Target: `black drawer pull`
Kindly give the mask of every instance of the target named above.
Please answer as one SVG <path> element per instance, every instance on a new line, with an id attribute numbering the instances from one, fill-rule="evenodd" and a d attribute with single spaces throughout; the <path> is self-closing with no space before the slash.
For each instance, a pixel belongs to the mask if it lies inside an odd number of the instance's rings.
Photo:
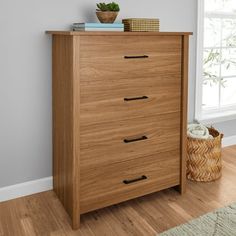
<path id="1" fill-rule="evenodd" d="M 142 59 L 149 58 L 149 56 L 147 55 L 141 55 L 139 56 L 124 56 L 125 59 Z"/>
<path id="2" fill-rule="evenodd" d="M 124 143 L 129 143 L 133 142 L 140 141 L 148 139 L 148 137 L 144 136 L 141 137 L 133 139 L 124 139 Z"/>
<path id="3" fill-rule="evenodd" d="M 148 97 L 146 96 L 142 96 L 140 97 L 126 98 L 124 98 L 124 101 L 128 101 L 139 100 L 148 99 Z"/>
<path id="4" fill-rule="evenodd" d="M 147 179 L 147 176 L 144 175 L 140 177 L 135 179 L 128 180 L 124 180 L 123 183 L 125 184 L 129 184 L 140 181 Z"/>

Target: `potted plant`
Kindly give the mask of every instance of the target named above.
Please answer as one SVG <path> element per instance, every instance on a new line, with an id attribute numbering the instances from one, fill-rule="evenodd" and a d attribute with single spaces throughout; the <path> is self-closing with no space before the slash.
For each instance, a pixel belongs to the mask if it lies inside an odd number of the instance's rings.
<path id="1" fill-rule="evenodd" d="M 105 3 L 98 3 L 97 6 L 98 10 L 97 8 L 96 14 L 98 18 L 101 23 L 113 23 L 115 20 L 120 10 L 119 4 L 115 3 L 116 2 L 112 2 L 107 4 Z"/>

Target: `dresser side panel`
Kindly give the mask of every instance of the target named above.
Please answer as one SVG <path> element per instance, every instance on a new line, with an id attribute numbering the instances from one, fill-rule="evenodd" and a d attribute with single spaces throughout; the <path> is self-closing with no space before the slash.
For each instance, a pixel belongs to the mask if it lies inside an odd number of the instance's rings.
<path id="1" fill-rule="evenodd" d="M 80 38 L 82 37 L 74 36 L 73 39 L 73 156 L 72 169 L 73 196 L 73 200 L 72 223 L 72 228 L 74 229 L 78 229 L 80 225 L 80 145 L 80 90 Z"/>
<path id="2" fill-rule="evenodd" d="M 53 111 L 53 189 L 71 217 L 73 213 L 73 160 L 74 156 L 73 151 L 73 74 L 73 36 L 57 36 L 53 36 L 53 53 L 52 57 L 53 61 Z"/>
<path id="3" fill-rule="evenodd" d="M 181 148 L 180 146 L 181 152 L 181 182 L 179 188 L 180 193 L 182 194 L 186 192 L 186 166 L 187 146 L 187 133 L 188 113 L 188 82 L 189 52 L 189 36 L 185 35 L 187 36 L 182 36 L 182 78 L 181 105 L 182 114 L 181 115 Z"/>

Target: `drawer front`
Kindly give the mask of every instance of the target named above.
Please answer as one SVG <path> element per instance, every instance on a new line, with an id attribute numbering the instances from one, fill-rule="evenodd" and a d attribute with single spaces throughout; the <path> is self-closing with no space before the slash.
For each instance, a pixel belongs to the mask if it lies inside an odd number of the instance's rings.
<path id="1" fill-rule="evenodd" d="M 117 99 L 106 100 L 95 102 L 88 103 L 84 104 L 80 104 L 80 111 L 81 123 L 82 129 L 92 127 L 95 125 L 102 124 L 110 122 L 116 122 L 125 120 L 129 119 L 147 117 L 151 116 L 156 115 L 166 114 L 179 112 L 181 109 L 181 98 L 180 91 L 173 92 L 170 94 L 168 89 L 161 94 L 154 94 L 140 93 L 141 96 L 133 96 L 121 97 Z"/>
<path id="2" fill-rule="evenodd" d="M 80 42 L 80 140 L 81 194 L 80 200 L 82 213 L 140 196 L 179 184 L 180 180 L 180 121 L 181 99 L 181 37 L 175 36 L 170 37 L 160 36 L 147 37 L 143 36 L 133 37 L 118 36 L 114 37 L 92 37 L 82 36 Z"/>
<path id="3" fill-rule="evenodd" d="M 80 54 L 82 58 L 95 59 L 104 59 L 108 58 L 119 59 L 120 55 L 124 59 L 128 60 L 135 59 L 145 60 L 153 56 L 157 56 L 174 55 L 180 53 L 182 40 L 182 36 L 138 36 L 108 36 L 107 37 L 101 36 L 80 36 Z M 147 58 L 142 56 L 151 56 Z"/>
<path id="4" fill-rule="evenodd" d="M 80 75 L 81 97 L 81 103 L 87 103 L 110 99 L 118 99 L 131 96 L 140 96 L 157 93 L 160 95 L 165 96 L 167 90 L 170 96 L 174 96 L 180 92 L 181 78 L 181 37 L 173 36 L 169 37 L 161 36 L 147 37 L 143 36 L 137 37 L 131 37 L 117 36 L 115 37 L 81 37 L 80 54 Z M 132 58 L 126 59 L 125 55 Z M 135 58 L 140 56 L 142 58 Z M 148 57 L 142 57 L 143 55 Z"/>
<path id="5" fill-rule="evenodd" d="M 133 198 L 178 185 L 180 182 L 180 154 L 178 150 L 174 151 L 147 156 L 142 158 L 119 163 L 112 165 L 98 165 L 93 167 L 81 168 L 81 195 L 80 201 L 82 214 L 83 213 Z"/>
<path id="6" fill-rule="evenodd" d="M 89 126 L 85 126 L 82 124 L 80 132 L 81 132 L 80 141 L 80 157 L 81 167 L 98 166 L 96 165 L 112 164 L 149 155 L 153 153 L 159 153 L 179 149 L 180 145 L 180 112 L 168 114 L 157 116 L 145 116 L 141 118 L 120 121 L 108 122 L 101 124 L 97 124 Z"/>

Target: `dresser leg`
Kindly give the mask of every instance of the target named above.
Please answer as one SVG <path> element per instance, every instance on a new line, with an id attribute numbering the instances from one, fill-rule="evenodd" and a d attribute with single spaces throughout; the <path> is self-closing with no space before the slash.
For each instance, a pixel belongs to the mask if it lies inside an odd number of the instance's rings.
<path id="1" fill-rule="evenodd" d="M 177 185 L 179 186 L 175 186 L 174 189 L 177 191 L 182 195 L 186 193 L 186 186 L 182 185 Z"/>
<path id="2" fill-rule="evenodd" d="M 78 216 L 73 218 L 72 221 L 72 229 L 74 230 L 78 230 L 80 227 L 80 215 Z"/>

